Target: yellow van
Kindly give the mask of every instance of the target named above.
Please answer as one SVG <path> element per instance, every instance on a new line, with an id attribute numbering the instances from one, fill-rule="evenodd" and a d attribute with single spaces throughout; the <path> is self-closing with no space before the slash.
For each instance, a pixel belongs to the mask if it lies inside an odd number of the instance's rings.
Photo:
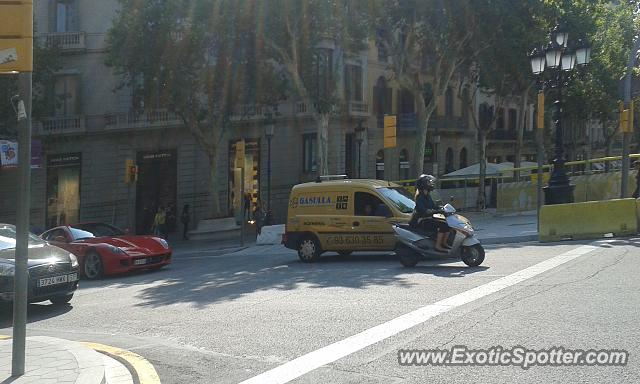
<path id="1" fill-rule="evenodd" d="M 305 183 L 294 186 L 290 194 L 287 221 L 282 243 L 288 248 L 297 250 L 300 259 L 305 262 L 314 262 L 324 251 L 333 251 L 346 256 L 354 251 L 389 251 L 394 250 L 396 242 L 391 223 L 409 222 L 415 205 L 412 195 L 402 187 L 396 184 L 380 180 L 356 179 L 342 179 Z"/>

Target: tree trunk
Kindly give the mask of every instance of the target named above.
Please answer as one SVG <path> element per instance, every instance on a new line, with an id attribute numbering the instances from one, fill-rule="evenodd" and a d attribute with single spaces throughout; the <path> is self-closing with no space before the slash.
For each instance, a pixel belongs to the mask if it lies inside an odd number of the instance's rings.
<path id="1" fill-rule="evenodd" d="M 329 175 L 328 162 L 328 139 L 329 121 L 330 117 L 328 113 L 318 114 L 318 117 L 316 118 L 317 126 L 317 140 L 318 144 L 317 163 L 317 171 L 319 176 L 325 175 Z"/>
<path id="2" fill-rule="evenodd" d="M 479 138 L 478 145 L 478 150 L 479 172 L 479 180 L 477 200 L 477 210 L 483 210 L 486 206 L 485 186 L 486 174 L 486 158 L 487 136 L 487 132 L 483 130 L 478 130 L 478 137 Z"/>
<path id="3" fill-rule="evenodd" d="M 212 202 L 211 209 L 211 218 L 217 218 L 221 216 L 219 196 L 219 189 L 217 183 L 217 150 L 210 148 L 207 152 L 209 163 L 210 168 L 209 173 L 209 187 L 210 197 Z"/>
<path id="4" fill-rule="evenodd" d="M 412 160 L 414 173 L 416 176 L 422 174 L 424 171 L 424 155 L 429 118 L 435 108 L 435 99 L 431 101 L 429 106 L 425 106 L 425 101 L 422 92 L 416 90 L 412 91 L 417 106 L 416 121 L 416 141 L 414 144 L 414 155 Z"/>
<path id="5" fill-rule="evenodd" d="M 528 86 L 521 96 L 522 102 L 520 110 L 521 112 L 520 117 L 518 120 L 517 129 L 517 133 L 515 149 L 514 158 L 514 168 L 519 168 L 521 164 L 521 160 L 523 143 L 524 129 L 526 125 L 526 115 L 525 110 L 527 107 L 529 100 L 529 94 L 533 83 Z M 519 171 L 515 171 L 514 176 L 516 181 L 519 181 L 520 173 Z"/>

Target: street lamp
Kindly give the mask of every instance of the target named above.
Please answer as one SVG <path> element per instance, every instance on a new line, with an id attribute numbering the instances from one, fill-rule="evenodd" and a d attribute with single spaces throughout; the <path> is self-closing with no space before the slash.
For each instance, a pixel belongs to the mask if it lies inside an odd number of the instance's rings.
<path id="1" fill-rule="evenodd" d="M 270 225 L 272 216 L 271 207 L 271 141 L 274 136 L 274 120 L 269 113 L 265 122 L 265 136 L 267 140 L 268 149 L 267 170 L 267 200 L 266 225 Z"/>
<path id="2" fill-rule="evenodd" d="M 361 167 L 361 151 L 362 143 L 363 143 L 366 136 L 366 127 L 363 126 L 363 121 L 362 119 L 358 121 L 358 125 L 355 128 L 356 138 L 356 142 L 358 146 L 358 159 L 357 157 L 358 163 L 358 178 L 362 178 Z"/>
<path id="3" fill-rule="evenodd" d="M 532 72 L 538 79 L 542 89 L 546 87 L 557 90 L 554 105 L 553 119 L 555 126 L 555 157 L 553 161 L 553 169 L 548 184 L 544 189 L 546 204 L 557 204 L 570 203 L 574 201 L 573 192 L 574 186 L 570 184 L 565 168 L 565 159 L 562 124 L 563 111 L 562 104 L 562 91 L 576 75 L 575 68 L 579 73 L 590 63 L 591 48 L 586 39 L 579 39 L 575 45 L 569 44 L 569 36 L 567 30 L 559 23 L 553 29 L 550 34 L 550 40 L 546 47 L 534 48 L 529 56 Z"/>

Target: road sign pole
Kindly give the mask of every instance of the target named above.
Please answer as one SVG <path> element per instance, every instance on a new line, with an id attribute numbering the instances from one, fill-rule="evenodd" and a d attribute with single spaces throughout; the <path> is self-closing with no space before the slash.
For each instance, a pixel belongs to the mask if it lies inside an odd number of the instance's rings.
<path id="1" fill-rule="evenodd" d="M 19 178 L 17 203 L 16 226 L 15 272 L 14 283 L 13 322 L 12 366 L 12 376 L 17 377 L 23 375 L 25 371 L 25 356 L 28 282 L 27 268 L 28 252 L 30 206 L 31 188 L 31 122 L 32 76 L 29 72 L 19 74 L 19 90 L 26 115 L 20 119 L 18 138 L 19 147 Z"/>
<path id="2" fill-rule="evenodd" d="M 245 210 L 247 209 L 245 205 L 245 190 L 244 186 L 245 182 L 244 181 L 245 176 L 244 169 L 244 165 L 240 169 L 240 199 L 241 217 L 240 243 L 242 248 L 244 246 L 245 232 L 245 223 L 247 219 L 245 217 Z"/>

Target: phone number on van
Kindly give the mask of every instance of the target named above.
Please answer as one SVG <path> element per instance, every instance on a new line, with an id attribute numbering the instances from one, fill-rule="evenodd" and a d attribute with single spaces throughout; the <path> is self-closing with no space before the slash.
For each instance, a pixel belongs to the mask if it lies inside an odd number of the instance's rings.
<path id="1" fill-rule="evenodd" d="M 384 243 L 384 237 L 381 235 L 337 235 L 335 236 L 328 236 L 326 241 L 330 244 L 337 245 L 380 245 Z"/>

